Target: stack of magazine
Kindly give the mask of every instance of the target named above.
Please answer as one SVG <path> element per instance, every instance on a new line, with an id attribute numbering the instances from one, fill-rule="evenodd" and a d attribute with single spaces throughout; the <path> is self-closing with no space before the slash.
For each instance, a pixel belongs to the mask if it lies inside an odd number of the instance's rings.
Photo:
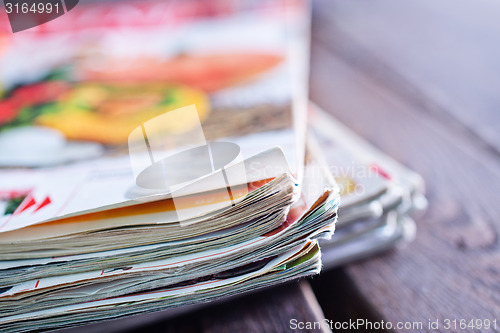
<path id="1" fill-rule="evenodd" d="M 333 267 L 394 246 L 412 238 L 415 226 L 407 214 L 424 206 L 423 185 L 419 176 L 382 155 L 307 100 L 310 5 L 304 1 L 267 0 L 262 2 L 141 2 L 81 4 L 60 18 L 16 35 L 16 39 L 4 32 L 5 42 L 0 59 L 2 88 L 0 124 L 0 239 L 0 329 L 6 333 L 67 328 L 154 311 L 183 309 L 321 272 L 322 266 Z M 343 202 L 335 236 L 338 207 Z M 26 61 L 28 55 L 37 61 Z"/>
<path id="2" fill-rule="evenodd" d="M 333 175 L 341 190 L 341 199 L 342 205 L 335 235 L 331 240 L 321 241 L 324 267 L 330 268 L 367 257 L 413 240 L 415 236 L 416 227 L 411 215 L 417 215 L 424 211 L 427 206 L 424 183 L 422 177 L 381 152 L 335 119 L 316 106 L 311 106 L 309 114 L 310 136 L 316 140 L 321 149 L 323 159 L 330 174 Z"/>

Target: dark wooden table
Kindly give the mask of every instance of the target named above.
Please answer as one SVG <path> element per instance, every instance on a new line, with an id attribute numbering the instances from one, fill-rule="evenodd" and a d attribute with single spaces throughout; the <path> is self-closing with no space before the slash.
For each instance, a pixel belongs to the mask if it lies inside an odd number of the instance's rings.
<path id="1" fill-rule="evenodd" d="M 500 19 L 500 4 L 485 0 L 465 2 L 421 0 L 403 1 L 322 0 L 314 2 L 313 11 L 310 95 L 312 100 L 387 153 L 425 177 L 430 205 L 426 214 L 417 219 L 418 233 L 416 240 L 408 246 L 365 261 L 354 263 L 303 282 L 290 284 L 241 298 L 172 320 L 156 322 L 146 328 L 151 332 L 285 332 L 290 330 L 290 319 L 315 321 L 324 317 L 337 322 L 360 318 L 396 322 L 424 322 L 449 319 L 500 319 Z"/>
<path id="2" fill-rule="evenodd" d="M 500 217 L 500 66 L 500 3 L 464 1 L 458 6 L 454 1 L 378 1 L 328 1 L 316 2 L 313 28 L 311 88 L 311 98 L 343 122 L 387 153 L 418 172 L 425 177 L 430 205 L 426 214 L 417 220 L 418 229 L 417 240 L 404 249 L 346 267 L 343 272 L 379 317 L 392 322 L 456 319 L 500 319 L 500 254 L 499 245 Z M 327 317 L 334 301 L 322 296 L 322 306 Z M 319 292 L 328 284 L 328 273 L 314 289 Z"/>

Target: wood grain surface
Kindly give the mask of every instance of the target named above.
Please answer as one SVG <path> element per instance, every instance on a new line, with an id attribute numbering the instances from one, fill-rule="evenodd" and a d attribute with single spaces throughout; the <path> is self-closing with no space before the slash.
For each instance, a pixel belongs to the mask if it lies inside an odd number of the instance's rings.
<path id="1" fill-rule="evenodd" d="M 416 241 L 407 247 L 373 259 L 350 265 L 345 268 L 345 273 L 378 316 L 391 322 L 406 321 L 425 321 L 432 319 L 500 319 L 500 251 L 499 247 L 500 215 L 500 160 L 498 152 L 500 145 L 500 121 L 498 109 L 499 94 L 487 95 L 499 88 L 500 84 L 490 87 L 492 75 L 487 69 L 476 70 L 475 75 L 484 75 L 484 82 L 469 82 L 467 96 L 462 95 L 443 79 L 414 79 L 418 75 L 425 76 L 414 57 L 432 63 L 434 58 L 414 46 L 422 41 L 407 25 L 426 25 L 425 12 L 414 3 L 404 9 L 412 14 L 407 13 L 394 1 L 315 1 L 314 6 L 312 42 L 311 79 L 310 87 L 312 100 L 387 153 L 423 175 L 426 181 L 430 205 L 426 214 L 417 220 L 418 232 Z M 430 81 L 447 97 L 460 104 L 460 108 L 453 103 L 444 104 L 431 93 Z M 487 34 L 484 41 L 485 47 L 477 52 L 476 62 L 491 55 L 481 54 L 499 46 L 489 46 L 491 34 Z M 448 81 L 453 67 L 442 69 L 437 62 L 431 69 L 435 77 L 445 76 Z M 482 103 L 480 112 L 467 104 L 460 103 L 459 96 Z M 315 291 L 321 290 L 328 282 L 328 274 L 323 274 L 314 284 Z M 465 13 L 450 10 L 441 13 L 443 29 L 447 23 L 446 17 Z M 400 23 L 391 25 L 383 20 L 390 17 Z M 405 23 L 402 17 L 391 17 L 404 14 L 413 19 Z M 328 317 L 330 304 L 321 302 Z M 406 33 L 394 42 L 389 36 Z M 437 15 L 441 9 L 438 4 L 433 13 Z M 498 67 L 490 69 L 498 75 Z M 500 27 L 498 20 L 492 29 Z M 461 52 L 460 47 L 449 51 Z M 456 71 L 465 71 L 457 65 Z M 475 26 L 467 31 L 474 32 Z"/>
<path id="2" fill-rule="evenodd" d="M 498 152 L 500 147 L 500 112 L 496 112 L 500 106 L 500 25 L 499 21 L 500 2 L 487 0 L 465 0 L 458 2 L 451 0 L 416 0 L 400 1 L 386 0 L 364 1 L 319 0 L 314 2 L 315 9 L 319 15 L 315 16 L 315 26 L 335 39 L 337 54 L 369 75 L 389 83 L 391 90 L 408 99 L 425 104 L 424 111 L 434 113 L 464 128 L 471 128 L 476 135 Z"/>

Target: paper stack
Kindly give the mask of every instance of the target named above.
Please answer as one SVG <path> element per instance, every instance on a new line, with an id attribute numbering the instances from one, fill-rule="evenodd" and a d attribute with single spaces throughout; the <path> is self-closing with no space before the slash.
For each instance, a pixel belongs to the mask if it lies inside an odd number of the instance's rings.
<path id="1" fill-rule="evenodd" d="M 115 21 L 113 4 L 80 5 L 55 23 L 47 23 L 43 30 L 19 35 L 11 41 L 2 58 L 3 65 L 17 69 L 17 76 L 2 78 L 7 90 L 2 103 L 13 108 L 10 116 L 2 118 L 0 137 L 0 164 L 10 167 L 0 173 L 2 212 L 0 219 L 0 329 L 6 333 L 70 327 L 112 318 L 199 303 L 318 273 L 322 266 L 318 239 L 333 235 L 340 195 L 332 176 L 317 161 L 317 151 L 306 151 L 308 5 L 300 1 L 268 1 L 264 4 L 244 3 L 230 7 L 202 2 L 119 4 L 120 14 L 131 19 Z M 36 49 L 41 63 L 27 65 L 18 54 Z"/>
<path id="2" fill-rule="evenodd" d="M 39 331 L 78 326 L 131 315 L 200 304 L 321 272 L 321 266 L 332 267 L 378 252 L 413 237 L 414 224 L 406 214 L 423 206 L 423 184 L 420 177 L 377 151 L 307 100 L 309 8 L 307 2 L 268 0 L 257 2 L 220 3 L 200 1 L 78 5 L 67 14 L 42 26 L 7 39 L 0 58 L 1 67 L 11 69 L 0 74 L 3 88 L 0 119 L 0 245 L 0 330 L 7 332 Z M 337 234 L 333 237 L 340 200 L 342 204 Z M 37 61 L 25 62 L 25 54 L 34 54 Z"/>
<path id="3" fill-rule="evenodd" d="M 2 260 L 2 266 L 0 306 L 2 328 L 8 331 L 18 331 L 70 326 L 87 322 L 209 300 L 319 272 L 321 264 L 317 238 L 332 233 L 338 202 L 338 193 L 325 182 L 324 193 L 315 203 L 308 203 L 303 199 L 292 203 L 296 185 L 290 174 L 282 174 L 252 191 L 236 205 L 222 211 L 208 213 L 184 225 L 177 223 L 160 223 L 149 214 L 138 216 L 134 224 L 124 224 L 112 228 L 88 230 L 46 239 L 31 235 L 32 239 L 19 241 L 10 236 L 1 240 L 12 242 L 2 244 Z M 152 202 L 157 206 L 168 206 L 169 199 Z M 141 205 L 151 205 L 144 203 L 124 208 L 142 211 Z M 39 225 L 40 230 L 52 227 L 49 221 Z M 42 258 L 12 259 L 16 257 L 38 256 Z M 247 162 L 251 163 L 264 157 L 259 156 Z M 278 149 L 268 154 L 282 154 Z M 139 218 L 150 221 L 139 223 Z M 121 214 L 120 208 L 112 213 Z"/>
<path id="4" fill-rule="evenodd" d="M 410 217 L 421 212 L 427 207 L 424 183 L 421 176 L 405 167 L 390 157 L 384 154 L 319 108 L 312 104 L 309 114 L 310 133 L 317 141 L 322 153 L 325 163 L 341 188 L 342 207 L 335 237 L 330 240 L 322 242 L 323 262 L 326 267 L 331 268 L 384 251 L 398 245 L 404 244 L 414 239 L 416 230 L 415 221 Z"/>

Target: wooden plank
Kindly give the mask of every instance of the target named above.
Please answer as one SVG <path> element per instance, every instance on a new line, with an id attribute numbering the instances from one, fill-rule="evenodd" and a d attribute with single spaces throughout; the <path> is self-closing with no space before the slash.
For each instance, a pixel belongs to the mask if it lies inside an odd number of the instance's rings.
<path id="1" fill-rule="evenodd" d="M 430 113 L 444 118 L 454 125 L 470 131 L 498 154 L 500 150 L 500 71 L 500 21 L 497 14 L 500 10 L 500 3 L 486 0 L 456 2 L 452 0 L 436 1 L 430 0 L 398 1 L 380 0 L 367 2 L 358 0 L 350 1 L 314 1 L 315 39 L 320 39 L 343 60 L 357 67 L 362 67 L 365 74 L 390 85 L 392 89 Z"/>
<path id="2" fill-rule="evenodd" d="M 343 323 L 347 323 L 361 319 L 374 323 L 383 320 L 380 314 L 371 305 L 353 282 L 351 278 L 342 267 L 331 270 L 322 272 L 320 276 L 313 279 L 312 284 L 313 289 L 322 308 L 325 316 L 328 320 L 331 327 L 335 332 L 335 324 Z M 379 333 L 389 331 L 380 329 L 362 329 L 361 331 L 366 333 L 375 332 Z"/>
<path id="3" fill-rule="evenodd" d="M 291 320 L 296 318 L 297 322 L 320 322 L 324 324 L 324 316 L 307 281 L 303 281 L 286 284 L 278 287 L 239 297 L 227 302 L 215 304 L 197 311 L 171 319 L 136 328 L 133 332 L 160 332 L 164 333 L 171 332 L 212 332 L 216 333 L 251 332 L 291 332 Z M 327 326 L 323 325 L 320 329 L 296 329 L 295 332 L 331 332 Z"/>
<path id="4" fill-rule="evenodd" d="M 335 43 L 335 39 L 318 38 L 319 28 L 325 35 L 327 30 L 324 26 L 318 27 L 320 20 L 313 17 L 313 37 L 311 69 L 311 96 L 312 100 L 386 152 L 423 175 L 427 183 L 430 206 L 427 213 L 418 220 L 418 238 L 407 247 L 377 258 L 350 265 L 345 269 L 348 275 L 375 311 L 384 319 L 392 322 L 405 321 L 421 321 L 426 322 L 430 319 L 500 319 L 500 269 L 499 223 L 500 217 L 499 193 L 500 183 L 500 161 L 496 153 L 467 134 L 462 127 L 451 126 L 449 121 L 425 111 L 410 98 L 382 80 L 366 73 L 363 66 L 357 66 L 334 53 L 335 48 L 328 43 Z M 356 61 L 364 61 L 361 54 Z"/>

